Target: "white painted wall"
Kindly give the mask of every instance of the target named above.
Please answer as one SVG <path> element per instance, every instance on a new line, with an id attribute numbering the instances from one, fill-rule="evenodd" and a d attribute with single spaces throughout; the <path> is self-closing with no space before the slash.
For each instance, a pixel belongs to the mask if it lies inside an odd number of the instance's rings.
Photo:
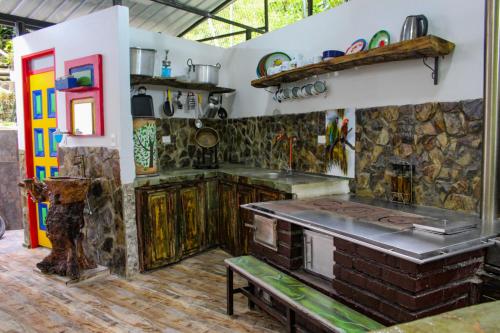
<path id="1" fill-rule="evenodd" d="M 484 1 L 456 0 L 350 0 L 348 3 L 323 13 L 315 15 L 279 30 L 271 32 L 227 50 L 222 64 L 225 71 L 231 73 L 228 85 L 238 90 L 230 118 L 277 114 L 300 113 L 346 107 L 370 107 L 388 105 L 414 104 L 432 101 L 452 101 L 482 97 L 483 89 L 483 41 Z M 439 86 L 434 86 L 430 76 L 430 71 L 423 65 L 421 60 L 416 60 L 368 66 L 339 72 L 337 76 L 327 74 L 320 77 L 327 79 L 330 91 L 327 97 L 317 97 L 299 101 L 274 102 L 271 95 L 262 89 L 258 89 L 250 87 L 250 81 L 256 78 L 255 68 L 260 58 L 271 51 L 284 51 L 291 55 L 301 53 L 307 57 L 321 54 L 324 49 L 334 49 L 345 50 L 355 39 L 364 38 L 368 41 L 374 33 L 381 29 L 389 30 L 393 41 L 398 41 L 401 27 L 406 16 L 415 14 L 425 14 L 430 22 L 429 33 L 449 40 L 457 44 L 454 53 L 441 62 Z"/>
<path id="2" fill-rule="evenodd" d="M 103 54 L 105 136 L 92 138 L 68 138 L 66 146 L 101 146 L 120 149 L 122 180 L 124 184 L 132 182 L 135 176 L 133 159 L 132 124 L 130 108 L 129 46 L 158 49 L 155 73 L 159 76 L 163 49 L 169 49 L 174 76 L 185 74 L 187 58 L 191 57 L 195 63 L 222 64 L 220 85 L 236 88 L 237 92 L 230 117 L 247 117 L 251 116 L 308 112 L 346 107 L 368 107 L 398 104 L 413 104 L 431 101 L 452 101 L 482 97 L 483 77 L 483 28 L 484 10 L 482 1 L 458 0 L 352 0 L 347 3 L 324 13 L 318 14 L 276 31 L 264 35 L 229 49 L 224 49 L 165 35 L 129 28 L 128 23 L 128 8 L 114 7 L 25 35 L 14 39 L 14 60 L 18 112 L 21 116 L 23 107 L 21 56 L 52 48 L 56 49 L 56 76 L 64 75 L 64 61 L 96 53 Z M 456 51 L 441 62 L 440 85 L 434 86 L 430 77 L 430 71 L 418 60 L 376 65 L 339 72 L 338 76 L 322 75 L 328 82 L 330 91 L 327 97 L 317 97 L 300 101 L 274 102 L 271 95 L 264 90 L 250 87 L 250 81 L 256 77 L 255 68 L 259 59 L 268 52 L 279 50 L 292 54 L 302 53 L 306 57 L 319 54 L 326 49 L 345 49 L 356 39 L 362 37 L 369 40 L 374 33 L 383 28 L 390 32 L 394 41 L 398 40 L 401 26 L 406 16 L 413 14 L 424 14 L 430 19 L 430 33 L 457 43 Z M 164 94 L 162 89 L 149 87 L 154 99 L 156 116 L 160 117 Z M 59 125 L 62 130 L 66 127 L 64 94 L 57 93 Z M 18 117 L 20 149 L 24 149 L 23 117 Z M 177 112 L 175 117 L 194 117 L 193 112 Z"/>
<path id="3" fill-rule="evenodd" d="M 225 49 L 172 36 L 133 28 L 130 28 L 130 47 L 136 47 L 157 49 L 155 64 L 155 76 L 160 76 L 162 61 L 165 56 L 165 50 L 170 50 L 168 57 L 172 64 L 172 76 L 180 76 L 185 75 L 188 67 L 186 63 L 188 58 L 192 58 L 195 64 L 209 64 L 214 65 L 221 62 L 227 50 Z M 162 110 L 162 106 L 165 99 L 165 92 L 161 87 L 147 85 L 147 93 L 153 97 L 153 101 L 155 108 L 155 116 L 159 118 L 163 117 Z M 187 108 L 184 104 L 184 108 L 175 113 L 175 118 L 195 118 L 195 111 L 187 111 Z M 221 74 L 219 80 L 219 85 L 223 86 L 228 80 L 227 70 L 221 70 Z M 181 101 L 185 104 L 186 91 L 182 91 L 183 95 Z M 197 92 L 202 94 L 205 102 L 208 95 L 202 92 Z M 171 95 L 178 91 L 174 90 Z M 136 94 L 135 90 L 132 94 Z"/>
<path id="4" fill-rule="evenodd" d="M 132 182 L 135 176 L 133 160 L 132 125 L 132 119 L 130 111 L 130 98 L 129 59 L 128 55 L 129 41 L 128 8 L 119 6 L 111 8 L 69 21 L 19 37 L 14 39 L 14 59 L 19 137 L 19 148 L 25 150 L 23 114 L 23 103 L 21 57 L 30 54 L 52 48 L 55 48 L 56 68 L 56 77 L 64 75 L 64 61 L 94 54 L 102 54 L 103 58 L 104 106 L 105 137 L 68 137 L 67 142 L 63 141 L 62 145 L 73 147 L 80 146 L 95 146 L 119 149 L 121 160 L 121 177 L 124 184 Z M 64 93 L 57 92 L 58 128 L 66 130 L 66 105 Z"/>

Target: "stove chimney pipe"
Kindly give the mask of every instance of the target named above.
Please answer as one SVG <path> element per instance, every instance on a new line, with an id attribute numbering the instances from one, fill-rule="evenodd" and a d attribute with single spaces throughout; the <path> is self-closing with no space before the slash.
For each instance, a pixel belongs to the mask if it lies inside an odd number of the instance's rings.
<path id="1" fill-rule="evenodd" d="M 499 141 L 499 121 L 500 113 L 499 96 L 500 82 L 499 78 L 500 62 L 499 44 L 500 6 L 500 0 L 485 0 L 486 5 L 485 12 L 485 61 L 484 66 L 485 70 L 484 75 L 484 122 L 483 145 L 482 182 L 482 194 L 481 207 L 482 229 L 483 233 L 491 233 L 494 231 L 497 214 L 498 204 L 497 189 L 498 185 L 497 178 L 498 173 Z"/>

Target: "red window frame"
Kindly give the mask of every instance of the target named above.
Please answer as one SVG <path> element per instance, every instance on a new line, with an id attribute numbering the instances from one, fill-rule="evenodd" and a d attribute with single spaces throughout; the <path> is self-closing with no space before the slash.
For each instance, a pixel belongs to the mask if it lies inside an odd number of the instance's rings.
<path id="1" fill-rule="evenodd" d="M 93 65 L 94 84 L 90 87 L 76 91 L 66 91 L 66 117 L 67 131 L 73 136 L 91 137 L 96 136 L 104 136 L 103 92 L 102 58 L 103 55 L 98 54 L 67 61 L 65 61 L 65 75 L 69 75 L 71 68 L 80 67 L 88 65 Z M 87 99 L 91 97 L 94 101 L 95 113 L 95 133 L 92 135 L 80 135 L 72 133 L 72 118 L 71 105 L 73 100 Z"/>

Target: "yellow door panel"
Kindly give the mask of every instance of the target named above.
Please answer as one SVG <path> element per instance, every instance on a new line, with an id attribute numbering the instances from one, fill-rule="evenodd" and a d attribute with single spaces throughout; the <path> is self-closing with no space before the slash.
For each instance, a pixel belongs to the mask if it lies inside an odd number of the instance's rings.
<path id="1" fill-rule="evenodd" d="M 34 176 L 42 180 L 58 173 L 57 146 L 53 139 L 52 133 L 57 127 L 54 82 L 54 72 L 50 71 L 37 74 L 30 75 L 30 93 L 31 99 L 30 103 L 31 115 L 34 172 Z M 36 215 L 38 235 L 38 241 L 40 246 L 51 247 L 50 240 L 47 238 L 45 220 L 47 216 L 49 206 L 49 202 L 39 202 L 35 204 L 36 206 Z"/>

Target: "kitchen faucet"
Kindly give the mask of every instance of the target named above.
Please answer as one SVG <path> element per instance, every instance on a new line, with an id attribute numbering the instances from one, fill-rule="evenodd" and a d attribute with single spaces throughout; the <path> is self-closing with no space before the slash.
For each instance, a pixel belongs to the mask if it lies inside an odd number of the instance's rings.
<path id="1" fill-rule="evenodd" d="M 273 144 L 276 144 L 282 141 L 288 141 L 289 145 L 289 162 L 288 167 L 286 170 L 286 174 L 288 175 L 292 175 L 293 171 L 292 167 L 293 161 L 293 142 L 297 142 L 297 137 L 295 136 L 291 136 L 287 135 L 284 131 L 279 133 L 274 137 Z"/>

